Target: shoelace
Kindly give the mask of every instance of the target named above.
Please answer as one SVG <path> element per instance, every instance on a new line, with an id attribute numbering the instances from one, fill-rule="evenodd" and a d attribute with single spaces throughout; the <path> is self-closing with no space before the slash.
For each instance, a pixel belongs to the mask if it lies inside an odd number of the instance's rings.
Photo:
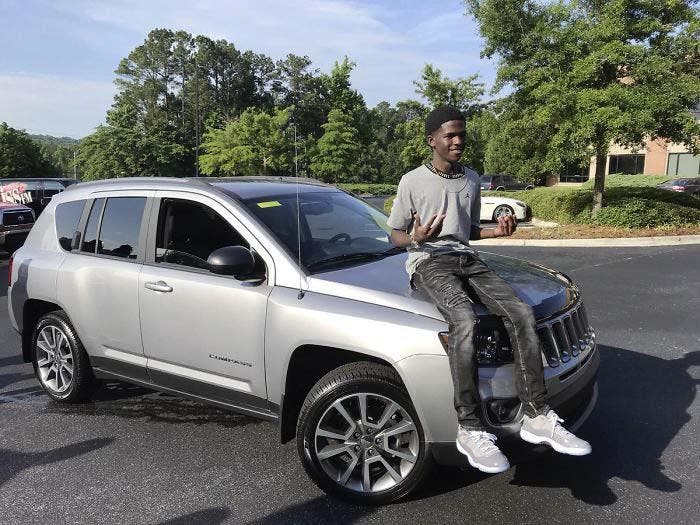
<path id="1" fill-rule="evenodd" d="M 496 436 L 490 433 L 483 431 L 473 431 L 472 434 L 473 439 L 477 447 L 485 454 L 489 454 L 500 450 L 495 446 Z"/>
<path id="2" fill-rule="evenodd" d="M 545 416 L 552 425 L 551 436 L 553 438 L 555 433 L 559 434 L 565 437 L 572 437 L 573 435 L 563 427 L 559 424 L 564 422 L 564 419 L 560 418 L 552 409 Z"/>

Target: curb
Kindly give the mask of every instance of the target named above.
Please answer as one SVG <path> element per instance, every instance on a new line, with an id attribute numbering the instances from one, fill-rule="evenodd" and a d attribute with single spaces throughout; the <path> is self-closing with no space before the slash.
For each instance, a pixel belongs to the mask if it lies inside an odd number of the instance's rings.
<path id="1" fill-rule="evenodd" d="M 505 246 L 527 246 L 550 247 L 634 247 L 657 246 L 666 246 L 700 244 L 700 235 L 681 235 L 679 236 L 639 237 L 625 238 L 605 238 L 583 239 L 487 239 L 479 241 L 470 241 L 476 246 L 486 246 L 490 245 Z"/>

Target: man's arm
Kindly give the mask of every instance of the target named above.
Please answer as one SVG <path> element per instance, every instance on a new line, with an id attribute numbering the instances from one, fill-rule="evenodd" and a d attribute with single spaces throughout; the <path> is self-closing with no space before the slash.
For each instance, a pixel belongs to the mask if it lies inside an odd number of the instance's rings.
<path id="1" fill-rule="evenodd" d="M 514 216 L 498 217 L 498 226 L 494 228 L 481 228 L 473 225 L 471 229 L 470 240 L 478 240 L 498 237 L 511 236 L 515 231 L 517 227 L 517 222 Z"/>

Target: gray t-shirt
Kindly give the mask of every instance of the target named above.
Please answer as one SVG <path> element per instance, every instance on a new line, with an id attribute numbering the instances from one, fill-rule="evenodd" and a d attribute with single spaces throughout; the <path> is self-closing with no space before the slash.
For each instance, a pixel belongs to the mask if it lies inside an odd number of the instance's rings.
<path id="1" fill-rule="evenodd" d="M 424 226 L 435 214 L 446 214 L 437 240 L 425 243 L 417 248 L 407 247 L 409 255 L 406 265 L 407 273 L 412 276 L 418 264 L 432 253 L 438 253 L 454 251 L 475 251 L 468 246 L 472 226 L 480 227 L 480 177 L 474 170 L 464 167 L 464 176 L 454 179 L 446 179 L 432 172 L 425 165 L 421 166 L 407 173 L 401 178 L 388 222 L 391 228 L 406 231 L 412 224 L 412 211 L 416 212 Z"/>

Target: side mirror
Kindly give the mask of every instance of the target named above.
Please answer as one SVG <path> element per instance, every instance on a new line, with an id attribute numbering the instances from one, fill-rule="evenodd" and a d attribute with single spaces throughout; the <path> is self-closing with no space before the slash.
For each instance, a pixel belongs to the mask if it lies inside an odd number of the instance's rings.
<path id="1" fill-rule="evenodd" d="M 241 246 L 228 246 L 217 249 L 209 255 L 207 262 L 209 271 L 215 274 L 224 275 L 230 275 L 238 279 L 247 277 L 252 273 L 255 267 L 255 260 L 250 250 Z"/>

